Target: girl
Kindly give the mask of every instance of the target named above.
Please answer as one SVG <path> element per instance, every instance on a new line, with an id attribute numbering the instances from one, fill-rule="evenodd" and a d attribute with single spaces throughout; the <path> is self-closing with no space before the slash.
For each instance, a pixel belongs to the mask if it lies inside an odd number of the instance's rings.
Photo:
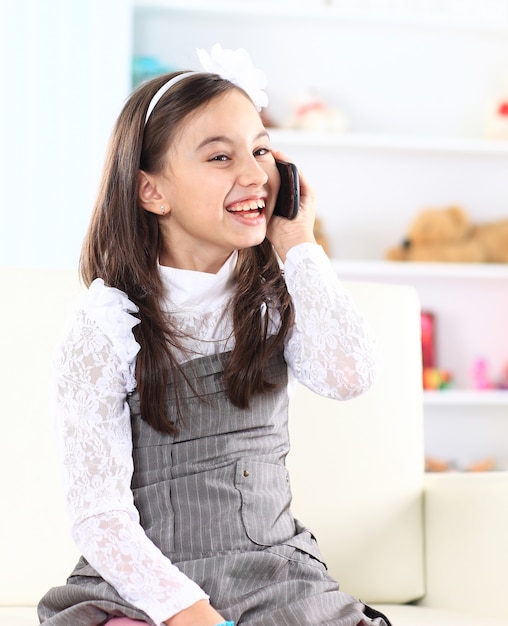
<path id="1" fill-rule="evenodd" d="M 272 215 L 281 182 L 269 138 L 257 110 L 267 102 L 261 77 L 245 52 L 214 48 L 212 56 L 198 52 L 207 72 L 184 72 L 156 79 L 136 89 L 120 114 L 111 141 L 99 195 L 82 252 L 81 272 L 88 289 L 79 300 L 56 359 L 54 406 L 68 506 L 75 540 L 83 555 L 64 587 L 52 588 L 40 602 L 39 617 L 46 626 L 116 626 L 140 624 L 176 626 L 260 625 L 267 626 L 389 624 L 384 617 L 342 591 L 328 574 L 312 534 L 291 516 L 290 489 L 284 462 L 288 449 L 287 417 L 288 393 L 293 376 L 320 394 L 348 400 L 369 388 L 374 374 L 373 341 L 313 235 L 315 205 L 312 191 L 302 176 L 300 209 L 294 221 Z"/>

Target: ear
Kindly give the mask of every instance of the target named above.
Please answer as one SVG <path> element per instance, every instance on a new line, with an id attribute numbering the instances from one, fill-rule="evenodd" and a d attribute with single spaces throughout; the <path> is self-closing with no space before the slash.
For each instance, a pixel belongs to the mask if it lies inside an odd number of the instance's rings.
<path id="1" fill-rule="evenodd" d="M 138 172 L 138 199 L 141 206 L 148 211 L 160 215 L 170 211 L 165 198 L 157 189 L 157 181 L 156 177 L 149 174 L 140 169 Z"/>

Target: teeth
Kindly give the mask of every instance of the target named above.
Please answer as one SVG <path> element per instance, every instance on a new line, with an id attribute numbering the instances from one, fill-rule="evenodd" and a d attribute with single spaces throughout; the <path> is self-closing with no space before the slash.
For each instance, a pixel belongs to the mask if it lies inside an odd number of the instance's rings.
<path id="1" fill-rule="evenodd" d="M 229 209 L 228 210 L 232 212 L 245 212 L 255 210 L 259 210 L 265 208 L 265 203 L 263 199 L 256 199 L 258 200 L 253 200 L 246 202 L 240 203 Z"/>

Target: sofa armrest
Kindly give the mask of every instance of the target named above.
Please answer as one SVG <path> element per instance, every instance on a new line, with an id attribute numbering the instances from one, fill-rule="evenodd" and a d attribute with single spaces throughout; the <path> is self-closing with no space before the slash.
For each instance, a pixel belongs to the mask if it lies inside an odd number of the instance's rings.
<path id="1" fill-rule="evenodd" d="M 508 553 L 508 472 L 488 472 L 479 474 L 468 473 L 430 474 L 426 476 L 425 506 L 426 558 L 426 594 L 420 604 L 442 609 L 460 610 L 487 616 L 508 618 L 508 605 L 506 601 L 506 589 Z"/>
<path id="2" fill-rule="evenodd" d="M 413 287 L 357 282 L 345 283 L 359 309 L 363 312 L 375 334 L 382 357 L 379 376 L 369 392 L 353 400 L 341 402 L 316 395 L 299 384 L 290 405 L 289 425 L 292 449 L 288 459 L 293 495 L 293 513 L 315 533 L 331 574 L 340 582 L 342 589 L 369 603 L 396 603 L 413 601 L 424 594 L 423 529 L 423 424 L 421 371 L 420 309 L 416 291 Z"/>

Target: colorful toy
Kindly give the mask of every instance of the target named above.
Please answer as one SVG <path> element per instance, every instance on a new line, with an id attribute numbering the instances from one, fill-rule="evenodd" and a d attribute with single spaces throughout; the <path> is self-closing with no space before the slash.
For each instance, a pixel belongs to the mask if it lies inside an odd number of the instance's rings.
<path id="1" fill-rule="evenodd" d="M 496 386 L 499 389 L 504 390 L 508 390 L 508 362 L 506 362 L 503 367 L 502 372 L 501 378 Z"/>
<path id="2" fill-rule="evenodd" d="M 429 208 L 421 211 L 410 226 L 407 237 L 401 245 L 386 250 L 386 258 L 390 260 L 403 261 L 438 262 L 485 262 L 508 263 L 508 219 L 475 225 L 469 218 L 465 210 L 459 206 L 449 206 L 441 208 Z"/>
<path id="3" fill-rule="evenodd" d="M 423 388 L 426 390 L 442 390 L 450 388 L 453 384 L 453 379 L 450 371 L 440 368 L 425 367 L 423 370 Z"/>
<path id="4" fill-rule="evenodd" d="M 508 140 L 508 92 L 495 101 L 489 112 L 486 125 L 486 136 L 491 139 L 495 139 Z"/>
<path id="5" fill-rule="evenodd" d="M 178 68 L 169 66 L 163 63 L 156 56 L 134 56 L 132 63 L 132 86 L 135 88 L 144 82 L 162 74 L 165 73 L 176 70 Z"/>
<path id="6" fill-rule="evenodd" d="M 435 344 L 435 317 L 433 313 L 428 311 L 421 311 L 421 332 L 422 354 L 423 368 L 432 368 L 436 367 Z"/>
<path id="7" fill-rule="evenodd" d="M 478 390 L 483 390 L 492 389 L 494 384 L 489 380 L 488 371 L 488 364 L 485 358 L 477 358 L 473 363 L 471 370 L 472 383 L 473 389 Z"/>
<path id="8" fill-rule="evenodd" d="M 292 113 L 283 125 L 288 128 L 292 128 L 309 131 L 344 132 L 349 129 L 349 121 L 346 115 L 342 110 L 327 103 L 324 98 L 308 93 L 299 96 L 295 97 L 291 103 Z"/>
<path id="9" fill-rule="evenodd" d="M 425 461 L 425 471 L 430 472 L 442 472 L 457 471 L 478 472 L 491 471 L 496 469 L 496 459 L 491 457 L 484 458 L 477 461 L 446 461 L 434 457 L 426 456 Z"/>

